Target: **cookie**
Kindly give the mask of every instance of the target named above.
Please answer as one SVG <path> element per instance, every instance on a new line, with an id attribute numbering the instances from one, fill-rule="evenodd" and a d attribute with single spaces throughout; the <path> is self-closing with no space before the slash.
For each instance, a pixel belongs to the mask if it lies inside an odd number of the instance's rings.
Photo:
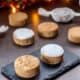
<path id="1" fill-rule="evenodd" d="M 16 45 L 23 46 L 28 46 L 34 43 L 34 38 L 35 34 L 33 30 L 26 28 L 18 28 L 20 29 L 16 29 L 13 33 L 13 41 Z"/>
<path id="2" fill-rule="evenodd" d="M 42 22 L 44 23 L 40 23 L 38 27 L 38 31 L 39 35 L 45 38 L 51 38 L 55 37 L 58 33 L 59 28 L 58 25 L 58 24 L 51 22 Z"/>
<path id="3" fill-rule="evenodd" d="M 40 71 L 40 62 L 38 58 L 34 56 L 30 55 L 23 55 L 25 56 L 21 56 L 16 59 L 14 63 L 14 67 L 16 75 L 22 78 L 32 78 L 38 75 Z"/>
<path id="4" fill-rule="evenodd" d="M 63 60 L 64 50 L 60 45 L 56 44 L 48 44 L 44 46 L 43 46 L 40 51 L 41 55 L 41 60 L 45 63 L 52 65 L 55 65 L 61 63 Z"/>
<path id="5" fill-rule="evenodd" d="M 26 13 L 22 12 L 18 12 L 14 14 L 10 14 L 9 17 L 9 22 L 10 26 L 15 27 L 20 27 L 25 25 L 27 21 L 28 17 L 28 15 Z"/>
<path id="6" fill-rule="evenodd" d="M 73 27 L 68 30 L 68 39 L 70 42 L 80 44 L 80 27 L 78 26 L 74 27 Z"/>

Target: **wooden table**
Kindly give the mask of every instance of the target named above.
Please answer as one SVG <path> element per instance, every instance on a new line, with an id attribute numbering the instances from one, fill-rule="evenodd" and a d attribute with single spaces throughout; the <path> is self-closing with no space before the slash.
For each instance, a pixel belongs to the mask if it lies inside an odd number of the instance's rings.
<path id="1" fill-rule="evenodd" d="M 24 48 L 15 46 L 13 43 L 12 38 L 12 33 L 14 29 L 12 28 L 11 27 L 9 31 L 8 32 L 8 33 L 5 38 L 0 39 L 0 70 L 1 72 L 1 67 L 6 65 L 11 62 L 15 60 L 16 58 L 17 57 L 24 54 L 30 53 L 35 50 L 48 43 L 56 43 L 61 45 L 66 48 L 71 52 L 74 54 L 78 55 L 79 57 L 80 55 L 80 45 L 77 45 L 69 43 L 67 39 L 67 33 L 68 29 L 74 25 L 80 25 L 80 18 L 78 18 L 80 17 L 76 18 L 71 22 L 67 24 L 63 24 L 59 23 L 60 28 L 58 37 L 57 37 L 54 39 L 43 39 L 39 37 L 36 31 L 36 27 L 33 26 L 31 18 L 29 18 L 29 20 L 26 26 L 27 27 L 34 29 L 34 30 L 36 33 L 35 40 L 35 44 L 31 46 Z M 77 66 L 77 67 L 61 76 L 62 77 L 57 78 L 57 80 L 80 80 L 80 66 Z M 2 24 L 8 25 L 8 19 L 9 11 L 7 10 L 1 10 L 0 13 L 0 25 L 4 25 Z M 52 19 L 50 18 L 40 17 L 40 22 L 48 21 L 52 21 Z M 0 75 L 0 80 L 7 80 L 1 73 Z M 74 8 L 77 10 L 80 10 L 76 8 L 78 7 Z M 34 11 L 32 10 L 34 13 L 35 9 L 34 8 Z"/>

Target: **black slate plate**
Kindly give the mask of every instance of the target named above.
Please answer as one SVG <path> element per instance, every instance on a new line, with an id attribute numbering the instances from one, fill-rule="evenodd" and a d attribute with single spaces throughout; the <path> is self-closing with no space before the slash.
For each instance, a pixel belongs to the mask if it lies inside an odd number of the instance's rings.
<path id="1" fill-rule="evenodd" d="M 59 65 L 55 66 L 50 66 L 45 64 L 41 62 L 40 70 L 40 74 L 38 76 L 33 79 L 30 80 L 51 80 L 53 78 L 54 79 L 62 74 L 67 71 L 71 69 L 79 64 L 79 60 L 78 56 L 75 55 L 66 50 L 65 51 L 64 58 L 64 62 Z M 12 63 L 7 65 L 8 66 L 2 67 L 1 71 L 2 73 L 2 74 L 11 80 L 25 80 L 23 79 L 19 79 L 21 78 L 17 77 L 14 70 L 14 65 L 13 67 L 14 63 L 15 62 Z M 40 56 L 40 55 L 39 51 L 40 52 L 39 50 L 36 51 L 31 54 L 38 57 Z"/>

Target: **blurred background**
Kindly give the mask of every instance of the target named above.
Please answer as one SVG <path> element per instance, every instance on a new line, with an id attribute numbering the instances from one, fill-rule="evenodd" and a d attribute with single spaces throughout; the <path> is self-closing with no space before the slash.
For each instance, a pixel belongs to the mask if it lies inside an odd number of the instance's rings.
<path id="1" fill-rule="evenodd" d="M 59 7 L 68 6 L 66 7 L 71 7 L 75 9 L 79 8 L 79 0 L 0 0 L 0 8 L 8 6 L 6 7 L 11 7 L 9 6 L 13 5 L 18 8 L 21 9 L 30 8 L 34 8 L 37 7 L 35 8 L 42 6 L 40 7 L 45 7 L 49 9 L 52 7 L 54 8 L 58 6 Z M 35 7 L 32 7 L 33 6 Z"/>

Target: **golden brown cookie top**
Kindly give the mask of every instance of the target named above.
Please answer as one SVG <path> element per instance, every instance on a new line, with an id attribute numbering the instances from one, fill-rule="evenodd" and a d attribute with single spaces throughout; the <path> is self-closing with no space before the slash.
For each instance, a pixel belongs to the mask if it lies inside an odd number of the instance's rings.
<path id="1" fill-rule="evenodd" d="M 80 26 L 78 26 L 70 28 L 68 32 L 71 36 L 80 37 Z"/>
<path id="2" fill-rule="evenodd" d="M 40 24 L 39 23 L 38 30 L 43 32 L 50 31 L 54 31 L 58 29 L 58 24 L 51 22 L 44 22 Z"/>
<path id="3" fill-rule="evenodd" d="M 14 14 L 11 15 L 14 20 L 14 21 L 18 21 L 27 20 L 28 19 L 28 15 L 26 13 L 22 12 L 16 12 L 18 13 Z"/>
<path id="4" fill-rule="evenodd" d="M 15 62 L 14 66 L 17 67 L 17 66 L 22 69 L 24 70 L 22 71 L 26 71 L 34 69 L 40 65 L 40 62 L 38 58 L 34 56 L 30 55 L 23 55 L 25 56 L 21 56 L 16 59 Z"/>

